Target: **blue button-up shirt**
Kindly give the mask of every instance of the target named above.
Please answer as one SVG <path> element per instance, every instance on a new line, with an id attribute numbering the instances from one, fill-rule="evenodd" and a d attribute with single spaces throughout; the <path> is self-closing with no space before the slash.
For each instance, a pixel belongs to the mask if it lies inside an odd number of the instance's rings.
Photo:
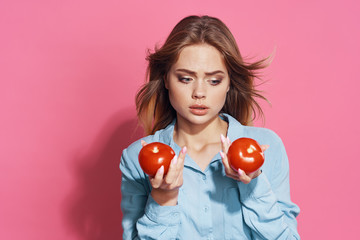
<path id="1" fill-rule="evenodd" d="M 227 136 L 233 141 L 241 137 L 253 138 L 261 144 L 271 146 L 265 152 L 265 162 L 262 168 L 262 173 L 248 184 L 236 181 L 226 176 L 219 152 L 214 156 L 204 172 L 187 154 L 184 163 L 183 184 L 179 191 L 178 202 L 177 206 L 159 206 L 150 195 L 151 187 L 148 176 L 142 171 L 138 161 L 138 153 L 142 147 L 140 141 L 136 141 L 123 151 L 120 166 L 122 173 L 122 197 L 121 206 L 123 214 L 122 224 L 124 232 L 123 239 L 154 239 L 158 240 L 181 239 L 189 240 L 212 239 L 300 239 L 297 230 L 296 217 L 300 210 L 290 199 L 289 176 L 289 168 L 288 159 L 282 141 L 273 131 L 263 128 L 243 126 L 236 119 L 224 113 L 221 117 L 229 123 Z M 178 154 L 181 149 L 173 140 L 174 122 L 164 129 L 158 131 L 153 135 L 143 138 L 147 143 L 154 142 L 162 142 L 172 147 Z"/>

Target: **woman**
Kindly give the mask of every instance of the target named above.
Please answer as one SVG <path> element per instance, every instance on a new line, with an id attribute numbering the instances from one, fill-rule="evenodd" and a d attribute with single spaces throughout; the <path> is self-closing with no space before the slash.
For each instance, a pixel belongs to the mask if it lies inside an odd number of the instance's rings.
<path id="1" fill-rule="evenodd" d="M 290 200 L 288 159 L 281 139 L 273 132 L 267 129 L 248 126 L 251 122 L 251 116 L 259 106 L 253 98 L 262 96 L 257 93 L 253 86 L 256 70 L 263 68 L 264 60 L 249 65 L 243 62 L 235 40 L 228 28 L 219 19 L 207 16 L 189 16 L 180 21 L 172 31 L 163 46 L 148 56 L 148 81 L 138 93 L 136 99 L 138 116 L 149 136 L 135 142 L 123 151 L 120 166 L 122 173 L 122 202 L 124 239 L 290 239 L 298 239 L 296 216 L 300 209 Z M 230 143 L 240 137 L 248 137 L 257 140 L 265 151 L 265 162 L 261 169 L 249 174 L 240 169 L 231 169 L 226 154 Z M 138 162 L 138 154 L 143 145 L 152 142 L 162 142 L 172 147 L 178 155 L 172 161 L 168 172 L 165 176 L 163 166 L 159 169 L 154 177 L 149 177 L 142 171 Z"/>

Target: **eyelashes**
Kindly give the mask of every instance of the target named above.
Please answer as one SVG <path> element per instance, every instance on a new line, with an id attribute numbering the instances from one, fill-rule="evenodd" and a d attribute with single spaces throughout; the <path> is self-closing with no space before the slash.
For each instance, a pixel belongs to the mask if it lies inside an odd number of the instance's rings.
<path id="1" fill-rule="evenodd" d="M 210 84 L 214 86 L 219 85 L 222 81 L 222 79 L 218 79 L 220 80 L 209 80 Z"/>
<path id="2" fill-rule="evenodd" d="M 215 86 L 219 85 L 219 83 L 220 85 L 223 79 L 221 78 L 217 78 L 219 79 L 208 79 L 207 81 L 210 85 Z M 179 81 L 186 84 L 191 83 L 189 82 L 193 81 L 193 78 L 189 77 L 186 77 L 178 76 L 178 81 Z"/>
<path id="3" fill-rule="evenodd" d="M 191 82 L 192 78 L 186 77 L 178 77 L 178 80 L 183 83 L 187 83 L 186 84 Z"/>

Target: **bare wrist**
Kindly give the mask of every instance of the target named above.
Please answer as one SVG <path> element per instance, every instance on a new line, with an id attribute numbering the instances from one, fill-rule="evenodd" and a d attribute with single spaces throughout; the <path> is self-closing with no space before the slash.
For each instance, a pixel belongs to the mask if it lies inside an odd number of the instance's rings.
<path id="1" fill-rule="evenodd" d="M 152 189 L 151 194 L 152 197 L 159 205 L 164 206 L 173 206 L 177 205 L 177 204 L 179 189 L 170 190 L 156 189 Z"/>

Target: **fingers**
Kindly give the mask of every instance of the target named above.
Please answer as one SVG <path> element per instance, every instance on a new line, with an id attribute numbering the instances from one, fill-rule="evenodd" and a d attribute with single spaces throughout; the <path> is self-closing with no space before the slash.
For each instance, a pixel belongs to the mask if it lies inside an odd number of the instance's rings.
<path id="1" fill-rule="evenodd" d="M 221 145 L 222 151 L 221 149 L 220 153 L 224 167 L 225 167 L 225 172 L 227 176 L 236 180 L 238 180 L 238 175 L 236 171 L 230 166 L 227 156 L 227 153 L 231 143 L 229 137 L 225 138 L 224 135 L 221 134 L 220 139 L 221 137 Z"/>
<path id="2" fill-rule="evenodd" d="M 158 170 L 156 174 L 153 178 L 149 177 L 150 181 L 151 184 L 153 188 L 160 188 L 166 190 L 172 190 L 181 187 L 183 183 L 183 175 L 184 161 L 186 154 L 187 150 L 185 146 L 180 152 L 178 157 L 175 155 L 170 164 L 169 169 L 166 175 L 164 175 L 164 168 L 163 166 Z"/>
<path id="3" fill-rule="evenodd" d="M 182 165 L 183 163 L 186 155 L 187 149 L 187 148 L 185 145 L 180 152 L 179 155 L 179 159 L 183 160 L 182 161 Z"/>
<path id="4" fill-rule="evenodd" d="M 169 170 L 167 174 L 164 179 L 165 183 L 170 189 L 176 187 L 178 187 L 182 185 L 182 173 L 184 166 L 184 161 L 186 154 L 187 148 L 185 147 L 184 146 L 180 152 L 178 158 L 176 155 L 173 159 L 170 165 Z"/>
<path id="5" fill-rule="evenodd" d="M 233 171 L 234 173 L 234 171 L 231 167 L 228 160 L 227 155 L 222 151 L 220 151 L 221 159 L 222 157 L 222 162 L 225 168 L 225 171 L 227 175 L 234 175 Z"/>
<path id="6" fill-rule="evenodd" d="M 222 135 L 220 136 L 221 140 L 221 149 L 220 153 L 224 167 L 226 175 L 226 176 L 231 178 L 237 181 L 240 181 L 246 184 L 250 183 L 250 182 L 254 177 L 258 176 L 261 172 L 258 172 L 259 170 L 253 173 L 247 174 L 241 169 L 235 170 L 231 167 L 229 161 L 227 157 L 227 153 L 229 148 L 231 144 L 230 140 L 227 136 L 226 138 Z M 261 145 L 262 150 L 264 151 L 269 148 L 269 145 Z"/>
<path id="7" fill-rule="evenodd" d="M 171 162 L 167 175 L 164 177 L 164 181 L 166 185 L 170 185 L 176 181 L 174 180 L 176 180 L 180 170 L 179 169 L 177 166 L 178 161 L 178 157 L 175 155 Z"/>
<path id="8" fill-rule="evenodd" d="M 262 172 L 262 170 L 260 169 L 257 170 L 251 173 L 247 174 L 251 179 L 253 179 L 259 176 Z"/>
<path id="9" fill-rule="evenodd" d="M 220 136 L 221 142 L 221 146 L 222 150 L 226 155 L 227 153 L 231 143 L 229 138 L 228 137 L 224 138 L 226 137 L 222 134 Z"/>
<path id="10" fill-rule="evenodd" d="M 223 151 L 220 151 L 221 159 L 222 157 L 222 162 L 224 166 L 225 172 L 227 176 L 235 180 L 239 181 L 239 177 L 237 172 L 230 166 L 227 156 Z"/>
<path id="11" fill-rule="evenodd" d="M 263 152 L 267 150 L 270 146 L 268 145 L 262 145 L 260 146 Z"/>
<path id="12" fill-rule="evenodd" d="M 251 177 L 247 175 L 244 171 L 239 168 L 238 171 L 238 180 L 246 184 L 251 183 L 249 182 L 253 179 Z"/>
<path id="13" fill-rule="evenodd" d="M 149 177 L 150 181 L 151 184 L 153 188 L 159 188 L 161 185 L 163 181 L 164 171 L 164 166 L 161 166 L 156 173 L 157 174 L 153 177 Z"/>
<path id="14" fill-rule="evenodd" d="M 146 146 L 148 144 L 143 140 L 141 140 L 141 143 L 142 147 Z"/>

